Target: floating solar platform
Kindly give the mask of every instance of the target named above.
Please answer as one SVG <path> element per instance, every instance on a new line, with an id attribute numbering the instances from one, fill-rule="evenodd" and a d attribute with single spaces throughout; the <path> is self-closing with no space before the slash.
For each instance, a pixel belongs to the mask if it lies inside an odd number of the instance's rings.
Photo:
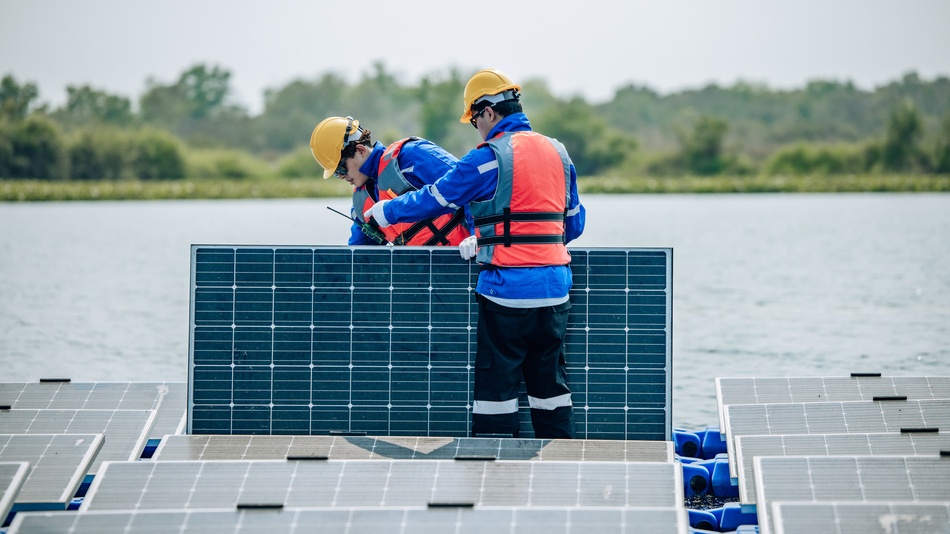
<path id="1" fill-rule="evenodd" d="M 357 459 L 403 459 L 426 460 L 463 458 L 538 461 L 566 461 L 672 462 L 674 457 L 673 443 L 668 441 L 618 440 L 556 440 L 479 438 L 320 436 L 177 435 L 164 438 L 151 459 L 158 461 L 173 460 L 269 460 L 292 458 L 323 458 L 336 460 Z"/>
<path id="2" fill-rule="evenodd" d="M 192 292 L 190 316 L 188 434 L 272 434 L 305 435 L 352 433 L 370 435 L 467 437 L 470 433 L 477 313 L 474 291 L 479 265 L 461 259 L 453 247 L 312 247 L 196 245 L 192 248 Z M 577 437 L 592 439 L 667 440 L 671 438 L 671 377 L 672 249 L 572 249 L 572 306 L 566 339 L 568 379 L 575 409 Z M 526 401 L 522 397 L 521 437 L 533 438 Z"/>
<path id="3" fill-rule="evenodd" d="M 331 460 L 310 459 L 282 461 L 170 461 L 108 462 L 92 482 L 80 511 L 257 507 L 354 507 L 461 506 L 465 507 L 506 506 L 620 507 L 673 508 L 682 505 L 683 488 L 681 467 L 674 463 L 550 462 L 467 460 Z"/>
<path id="4" fill-rule="evenodd" d="M 727 436 L 730 475 L 733 479 L 738 477 L 735 448 L 735 437 L 747 435 L 814 434 L 860 434 L 911 431 L 936 432 L 942 428 L 945 433 L 950 427 L 950 399 L 929 400 L 891 400 L 844 402 L 780 403 L 773 404 L 727 405 L 724 429 Z"/>
<path id="5" fill-rule="evenodd" d="M 461 507 L 431 508 L 408 508 L 380 509 L 351 508 L 347 509 L 288 508 L 143 511 L 93 511 L 72 514 L 30 513 L 17 514 L 7 534 L 22 534 L 32 532 L 69 532 L 73 534 L 102 534 L 152 531 L 160 524 L 162 531 L 183 534 L 204 534 L 208 532 L 227 532 L 257 534 L 262 532 L 299 533 L 312 533 L 318 524 L 320 534 L 349 534 L 368 532 L 376 534 L 443 534 L 447 532 L 459 532 L 473 534 L 525 534 L 616 533 L 685 534 L 690 531 L 686 511 L 682 508 L 580 508 L 546 507 L 518 508 L 510 507 L 470 508 Z"/>
<path id="6" fill-rule="evenodd" d="M 186 382 L 76 382 L 60 379 L 49 379 L 36 382 L 16 382 L 0 383 L 0 406 L 9 406 L 15 409 L 88 409 L 111 410 L 153 410 L 157 412 L 150 434 L 149 439 L 160 439 L 163 435 L 181 433 L 184 429 L 188 388 Z"/>
<path id="7" fill-rule="evenodd" d="M 942 451 L 950 451 L 950 432 L 935 433 L 929 432 L 919 433 L 844 434 L 786 435 L 749 435 L 736 437 L 736 463 L 738 467 L 738 481 L 740 500 L 743 506 L 755 504 L 755 490 L 753 470 L 753 458 L 759 456 L 854 456 L 858 455 L 881 456 L 893 455 L 902 456 L 937 456 Z"/>
<path id="8" fill-rule="evenodd" d="M 828 503 L 772 502 L 772 514 L 775 534 L 814 534 L 819 532 L 831 534 L 934 534 L 950 532 L 950 502 L 912 503 L 896 502 L 864 503 L 842 502 Z"/>
<path id="9" fill-rule="evenodd" d="M 20 489 L 28 476 L 29 468 L 28 462 L 0 462 L 0 523 L 1 525 L 11 510 Z"/>
<path id="10" fill-rule="evenodd" d="M 89 470 L 90 475 L 96 474 L 101 463 L 105 461 L 134 460 L 138 458 L 144 449 L 155 414 L 154 410 L 114 410 L 92 409 L 72 410 L 50 409 L 35 410 L 27 409 L 0 410 L 0 433 L 9 434 L 104 434 L 104 442 Z"/>
<path id="11" fill-rule="evenodd" d="M 761 456 L 754 459 L 756 486 L 757 512 L 761 534 L 770 534 L 774 532 L 771 513 L 771 502 L 787 501 L 820 503 L 829 502 L 909 502 L 950 501 L 950 458 L 937 456 L 854 456 L 848 457 L 806 456 L 785 456 L 777 457 Z"/>
<path id="12" fill-rule="evenodd" d="M 28 475 L 16 498 L 15 510 L 65 510 L 79 488 L 103 444 L 103 434 L 0 434 L 0 462 L 20 461 L 28 463 L 30 467 Z"/>
<path id="13" fill-rule="evenodd" d="M 905 397 L 909 400 L 934 399 L 950 399 L 950 376 L 885 376 L 857 373 L 849 377 L 839 376 L 819 377 L 717 377 L 715 381 L 720 424 L 725 429 L 725 406 L 739 404 L 870 401 L 877 397 Z"/>

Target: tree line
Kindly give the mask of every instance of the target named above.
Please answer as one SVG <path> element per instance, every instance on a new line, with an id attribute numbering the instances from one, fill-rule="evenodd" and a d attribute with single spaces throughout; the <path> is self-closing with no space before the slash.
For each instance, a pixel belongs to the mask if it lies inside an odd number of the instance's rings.
<path id="1" fill-rule="evenodd" d="M 0 179 L 86 180 L 315 177 L 320 174 L 307 146 L 311 130 L 322 118 L 333 115 L 354 115 L 373 132 L 375 138 L 387 143 L 409 135 L 425 136 L 459 156 L 480 141 L 475 131 L 458 123 L 463 87 L 469 75 L 454 68 L 425 76 L 415 85 L 405 84 L 378 62 L 353 85 L 332 72 L 265 91 L 263 110 L 255 116 L 232 101 L 231 72 L 219 66 L 200 64 L 189 67 L 171 84 L 149 79 L 137 101 L 87 85 L 67 87 L 66 103 L 55 108 L 40 102 L 36 84 L 6 74 L 0 82 Z M 523 103 L 535 129 L 560 140 L 568 148 L 580 177 L 603 176 L 825 175 L 877 173 L 950 174 L 950 79 L 942 77 L 927 81 L 910 72 L 898 80 L 867 91 L 846 82 L 814 80 L 801 89 L 781 90 L 739 82 L 727 88 L 716 85 L 665 95 L 646 87 L 632 85 L 618 89 L 610 101 L 593 104 L 578 96 L 562 97 L 552 94 L 543 79 L 523 81 Z"/>

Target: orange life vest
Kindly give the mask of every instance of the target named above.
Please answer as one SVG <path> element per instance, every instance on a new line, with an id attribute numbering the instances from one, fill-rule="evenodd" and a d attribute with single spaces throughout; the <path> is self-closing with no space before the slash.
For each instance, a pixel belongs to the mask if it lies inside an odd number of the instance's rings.
<path id="1" fill-rule="evenodd" d="M 465 223 L 465 214 L 463 208 L 452 213 L 446 214 L 430 219 L 426 219 L 415 222 L 397 223 L 381 229 L 389 242 L 398 245 L 422 245 L 426 246 L 439 245 L 457 246 L 462 240 L 470 235 Z M 380 160 L 377 183 L 379 194 L 379 200 L 387 200 L 417 189 L 405 177 L 398 163 L 398 155 L 405 143 L 419 138 L 409 137 L 394 143 L 387 147 Z"/>
<path id="2" fill-rule="evenodd" d="M 565 244 L 564 222 L 569 202 L 570 180 L 570 160 L 563 145 L 557 141 L 532 131 L 504 132 L 478 146 L 489 146 L 494 151 L 498 165 L 498 182 L 494 196 L 489 200 L 470 203 L 469 208 L 473 217 L 479 246 L 476 259 L 480 264 L 504 267 L 523 267 L 570 264 L 570 255 Z"/>

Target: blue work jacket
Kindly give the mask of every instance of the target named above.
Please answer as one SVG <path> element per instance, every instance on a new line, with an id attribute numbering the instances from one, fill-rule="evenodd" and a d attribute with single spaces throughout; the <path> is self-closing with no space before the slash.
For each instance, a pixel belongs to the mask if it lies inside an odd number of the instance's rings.
<path id="1" fill-rule="evenodd" d="M 400 168 L 408 182 L 418 189 L 426 185 L 431 184 L 444 175 L 457 164 L 458 159 L 453 155 L 431 141 L 423 139 L 409 141 L 404 144 L 397 158 Z M 359 170 L 371 179 L 364 185 L 375 202 L 379 200 L 377 184 L 380 160 L 387 147 L 377 140 L 371 153 Z M 351 228 L 351 235 L 348 241 L 348 245 L 376 245 L 380 244 L 363 234 L 358 224 L 354 223 Z M 454 211 L 446 210 L 438 214 Z M 356 213 L 351 213 L 352 217 L 356 217 Z"/>
<path id="2" fill-rule="evenodd" d="M 409 221 L 432 216 L 467 205 L 473 201 L 487 200 L 493 197 L 498 181 L 497 162 L 493 150 L 486 145 L 474 149 L 459 160 L 456 167 L 430 185 L 426 185 L 417 191 L 402 195 L 386 203 L 384 209 L 385 218 L 391 223 Z M 572 274 L 569 266 L 553 266 L 483 269 L 479 274 L 476 292 L 509 307 L 534 307 L 557 304 L 566 300 L 572 285 Z M 568 243 L 581 235 L 585 227 L 586 211 L 578 198 L 575 169 L 572 163 L 568 210 L 565 226 L 565 238 Z M 531 131 L 529 120 L 524 113 L 516 113 L 502 119 L 489 134 L 489 139 L 503 132 Z"/>

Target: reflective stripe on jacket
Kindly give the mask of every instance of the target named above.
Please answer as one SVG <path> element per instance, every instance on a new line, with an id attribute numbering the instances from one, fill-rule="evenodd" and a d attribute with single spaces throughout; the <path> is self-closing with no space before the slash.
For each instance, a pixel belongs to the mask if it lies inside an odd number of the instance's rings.
<path id="1" fill-rule="evenodd" d="M 503 132 L 479 146 L 487 145 L 494 151 L 498 167 L 498 181 L 494 196 L 488 200 L 471 203 L 469 207 L 473 217 L 479 246 L 476 259 L 479 263 L 503 267 L 525 267 L 570 264 L 570 255 L 565 245 L 565 219 L 569 200 L 571 181 L 571 164 L 563 145 L 557 141 L 532 131 Z"/>

